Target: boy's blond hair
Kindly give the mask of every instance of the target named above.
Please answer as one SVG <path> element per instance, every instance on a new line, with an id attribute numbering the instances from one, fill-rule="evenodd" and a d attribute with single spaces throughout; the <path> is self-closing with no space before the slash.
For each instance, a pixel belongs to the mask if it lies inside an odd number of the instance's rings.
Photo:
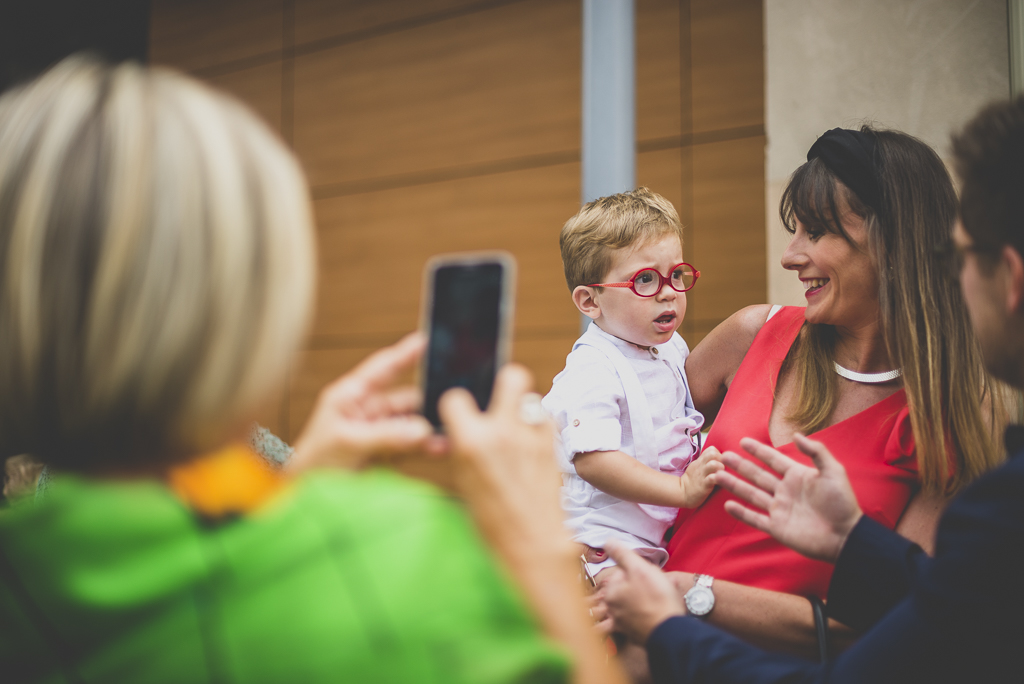
<path id="1" fill-rule="evenodd" d="M 613 250 L 641 244 L 668 234 L 677 235 L 682 246 L 682 226 L 676 210 L 668 200 L 643 186 L 635 190 L 600 198 L 586 204 L 565 223 L 560 233 L 560 247 L 566 281 L 571 293 L 578 286 L 601 282 L 608 273 Z"/>

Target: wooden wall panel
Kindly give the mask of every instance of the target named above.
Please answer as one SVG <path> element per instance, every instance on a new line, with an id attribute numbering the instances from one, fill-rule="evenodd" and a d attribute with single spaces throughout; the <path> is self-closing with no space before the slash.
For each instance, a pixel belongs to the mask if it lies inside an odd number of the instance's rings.
<path id="1" fill-rule="evenodd" d="M 295 148 L 305 164 L 314 188 L 373 178 L 425 172 L 578 149 L 580 97 L 579 3 L 572 0 L 530 0 L 333 48 L 295 58 Z"/>
<path id="2" fill-rule="evenodd" d="M 676 0 L 636 0 L 636 28 L 638 40 L 636 46 L 637 139 L 641 142 L 662 139 L 674 140 L 677 146 L 681 130 L 682 94 L 680 86 L 680 3 Z"/>
<path id="3" fill-rule="evenodd" d="M 286 421 L 280 428 L 279 436 L 287 440 L 294 440 L 311 413 L 320 390 L 357 364 L 376 349 L 380 345 L 343 349 L 309 350 L 301 354 L 297 362 L 295 371 L 290 375 L 289 400 L 286 405 Z"/>
<path id="4" fill-rule="evenodd" d="M 746 127 L 764 130 L 764 60 L 762 3 L 749 0 L 690 0 L 690 24 L 692 75 L 692 119 L 694 134 Z"/>
<path id="5" fill-rule="evenodd" d="M 566 358 L 579 334 L 578 328 L 568 333 L 535 339 L 519 337 L 513 341 L 513 360 L 528 367 L 534 375 L 534 390 L 545 395 L 550 390 L 553 377 L 564 369 Z"/>
<path id="6" fill-rule="evenodd" d="M 539 391 L 547 391 L 579 331 L 579 318 L 565 287 L 557 246 L 558 229 L 579 205 L 580 85 L 580 0 L 153 0 L 151 60 L 185 69 L 240 97 L 292 143 L 311 180 L 318 226 L 320 270 L 317 317 L 308 344 L 279 399 L 269 401 L 259 420 L 286 439 L 295 439 L 322 386 L 418 324 L 421 268 L 431 253 L 503 247 L 518 256 L 520 273 L 513 357 L 534 370 Z M 691 348 L 717 323 L 744 305 L 765 301 L 763 182 L 763 49 L 761 0 L 637 0 L 637 181 L 666 196 L 678 208 L 686 233 L 685 255 L 705 274 L 690 294 L 682 331 Z"/>
<path id="7" fill-rule="evenodd" d="M 578 208 L 579 164 L 566 164 L 321 200 L 315 202 L 320 238 L 320 290 L 312 343 L 318 346 L 352 344 L 351 340 L 385 340 L 416 327 L 420 302 L 420 275 L 428 257 L 439 252 L 490 249 L 507 249 L 517 257 L 519 268 L 516 329 L 573 331 L 576 321 L 562 273 L 557 241 L 558 228 Z"/>
<path id="8" fill-rule="evenodd" d="M 208 79 L 211 84 L 229 92 L 244 101 L 276 131 L 281 134 L 282 114 L 282 64 L 278 61 L 229 72 Z"/>
<path id="9" fill-rule="evenodd" d="M 766 138 L 758 136 L 693 146 L 694 185 L 694 254 L 702 274 L 688 315 L 693 325 L 700 327 L 716 324 L 744 306 L 765 301 L 766 288 L 765 265 L 766 236 L 764 226 L 764 175 L 763 152 Z"/>
<path id="10" fill-rule="evenodd" d="M 155 63 L 170 64 L 182 70 L 193 71 L 223 67 L 232 63 L 254 58 L 279 59 L 282 48 L 284 0 L 151 0 L 150 60 Z"/>
<path id="11" fill-rule="evenodd" d="M 637 155 L 637 186 L 645 186 L 669 200 L 679 212 L 683 204 L 682 181 L 681 148 L 677 146 L 661 150 L 641 153 Z M 688 256 L 691 245 L 684 245 L 684 256 Z"/>
<path id="12" fill-rule="evenodd" d="M 398 24 L 408 26 L 440 16 L 492 6 L 494 0 L 295 0 L 295 43 L 300 46 L 317 41 L 325 41 L 386 28 Z"/>

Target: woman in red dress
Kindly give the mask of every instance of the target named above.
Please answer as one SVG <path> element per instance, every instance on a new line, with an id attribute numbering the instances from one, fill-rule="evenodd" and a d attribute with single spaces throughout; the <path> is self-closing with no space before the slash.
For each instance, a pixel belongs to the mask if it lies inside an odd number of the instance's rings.
<path id="1" fill-rule="evenodd" d="M 806 289 L 807 308 L 754 306 L 739 311 L 712 331 L 692 352 L 685 366 L 696 406 L 712 424 L 707 445 L 747 456 L 739 447 L 740 437 L 751 436 L 802 462 L 808 461 L 791 443 L 797 429 L 825 443 L 845 466 L 864 511 L 929 550 L 938 516 L 948 498 L 979 474 L 992 467 L 999 402 L 989 389 L 961 296 L 938 250 L 956 218 L 957 198 L 944 164 L 927 145 L 902 133 L 865 128 L 858 131 L 834 129 L 819 138 L 785 190 L 779 213 L 793 237 L 781 260 L 784 268 L 795 271 Z M 816 656 L 819 650 L 809 597 L 825 598 L 832 566 L 805 558 L 728 515 L 723 506 L 733 496 L 717 489 L 699 509 L 682 511 L 668 546 L 671 556 L 666 566 L 682 596 L 694 588 L 695 573 L 712 577 L 713 607 L 705 614 L 708 621 L 764 647 Z M 706 604 L 689 608 L 695 614 L 706 609 Z M 978 401 L 979 386 L 987 399 Z"/>

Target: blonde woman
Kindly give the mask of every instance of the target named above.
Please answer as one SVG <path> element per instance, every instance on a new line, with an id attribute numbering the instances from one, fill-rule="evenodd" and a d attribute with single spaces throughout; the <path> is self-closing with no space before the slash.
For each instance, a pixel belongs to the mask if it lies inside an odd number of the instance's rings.
<path id="1" fill-rule="evenodd" d="M 416 362 L 424 342 L 415 336 L 377 354 L 325 391 L 285 473 L 270 468 L 243 445 L 253 416 L 283 380 L 309 320 L 314 278 L 313 237 L 307 188 L 295 160 L 256 118 L 234 101 L 174 73 L 70 58 L 39 79 L 0 97 L 0 457 L 30 453 L 59 473 L 41 501 L 16 505 L 0 515 L 0 672 L 16 681 L 457 682 L 563 681 L 568 677 L 566 653 L 576 661 L 575 681 L 616 681 L 606 668 L 572 575 L 572 546 L 534 518 L 558 516 L 556 478 L 514 510 L 490 492 L 489 470 L 511 462 L 520 470 L 553 459 L 551 426 L 524 425 L 516 410 L 529 379 L 515 368 L 500 377 L 493 411 L 480 415 L 456 394 L 445 398 L 456 480 L 507 570 L 520 581 L 534 616 L 485 548 L 462 507 L 439 490 L 386 471 L 344 471 L 380 454 L 412 454 L 427 447 L 432 430 L 414 413 L 415 391 L 390 388 L 394 378 Z"/>
<path id="2" fill-rule="evenodd" d="M 806 460 L 793 443 L 793 433 L 799 430 L 824 443 L 845 466 L 864 513 L 931 551 L 938 516 L 949 498 L 1000 460 L 997 443 L 999 406 L 983 368 L 962 297 L 937 246 L 946 243 L 957 212 L 956 194 L 943 163 L 927 145 L 903 133 L 865 128 L 858 130 L 832 129 L 821 136 L 808 153 L 808 161 L 794 173 L 781 201 L 781 218 L 793 236 L 781 264 L 796 273 L 806 289 L 807 308 L 756 306 L 744 309 L 717 327 L 690 355 L 687 364 L 695 405 L 713 424 L 706 443 L 720 450 L 743 453 L 739 440 L 751 436 L 798 460 Z M 665 566 L 682 597 L 690 597 L 690 612 L 761 646 L 819 658 L 827 647 L 822 613 L 814 621 L 815 602 L 826 598 L 832 565 L 804 557 L 727 514 L 724 504 L 734 497 L 720 488 L 692 515 L 681 514 Z M 837 645 L 847 636 L 834 624 L 832 639 Z"/>

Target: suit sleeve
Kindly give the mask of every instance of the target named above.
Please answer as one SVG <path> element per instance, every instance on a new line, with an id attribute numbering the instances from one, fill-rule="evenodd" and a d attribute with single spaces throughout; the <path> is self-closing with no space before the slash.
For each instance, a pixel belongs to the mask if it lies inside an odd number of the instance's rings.
<path id="1" fill-rule="evenodd" d="M 916 576 L 922 571 L 927 557 L 919 546 L 864 515 L 851 533 L 837 561 L 828 592 L 827 612 L 829 616 L 859 631 L 867 630 L 907 596 Z"/>

